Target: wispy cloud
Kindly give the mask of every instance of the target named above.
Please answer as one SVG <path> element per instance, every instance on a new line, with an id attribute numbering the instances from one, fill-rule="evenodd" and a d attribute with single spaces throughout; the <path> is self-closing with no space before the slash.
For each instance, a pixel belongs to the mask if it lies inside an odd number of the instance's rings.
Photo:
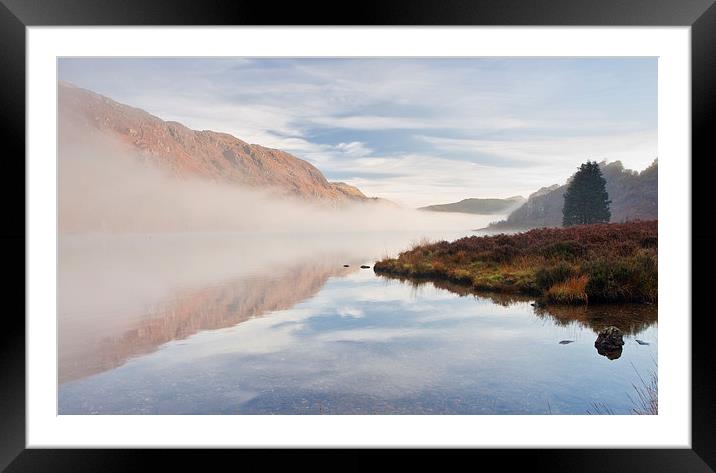
<path id="1" fill-rule="evenodd" d="M 285 150 L 313 163 L 330 179 L 339 179 L 360 187 L 365 193 L 393 199 L 410 206 L 467 198 L 527 194 L 542 186 L 562 181 L 585 159 L 622 160 L 627 167 L 642 169 L 656 157 L 656 58 L 526 59 L 490 59 L 352 58 L 333 59 L 163 58 L 74 58 L 60 60 L 60 78 L 190 127 L 230 133 L 245 141 Z"/>
<path id="2" fill-rule="evenodd" d="M 459 152 L 466 156 L 488 155 L 503 158 L 508 167 L 516 163 L 520 166 L 551 166 L 558 172 L 566 165 L 572 168 L 588 159 L 624 160 L 642 167 L 647 166 L 656 156 L 657 135 L 655 130 L 644 131 L 591 136 L 548 137 L 533 139 L 496 140 L 492 139 L 460 139 L 431 136 L 418 136 L 423 140 L 441 150 L 451 152 Z"/>

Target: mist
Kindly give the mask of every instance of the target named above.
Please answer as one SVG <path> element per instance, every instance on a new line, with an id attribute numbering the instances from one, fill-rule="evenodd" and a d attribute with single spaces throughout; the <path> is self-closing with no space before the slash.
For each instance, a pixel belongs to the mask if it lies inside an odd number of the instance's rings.
<path id="1" fill-rule="evenodd" d="M 387 203 L 358 203 L 310 202 L 281 195 L 279 190 L 258 190 L 205 180 L 180 178 L 123 143 L 94 132 L 65 124 L 60 131 L 58 178 L 59 245 L 58 276 L 58 328 L 60 336 L 60 380 L 66 380 L 109 369 L 132 357 L 155 349 L 161 343 L 205 329 L 224 327 L 282 308 L 287 308 L 314 295 L 331 278 L 362 270 L 359 266 L 399 252 L 422 239 L 454 239 L 501 217 L 418 211 Z"/>
<path id="2" fill-rule="evenodd" d="M 454 229 L 466 230 L 485 227 L 489 222 L 501 219 L 499 215 L 481 216 L 424 212 L 376 202 L 336 204 L 329 202 L 308 202 L 281 195 L 278 191 L 243 188 L 236 185 L 197 179 L 179 178 L 158 167 L 123 144 L 91 132 L 79 133 L 61 134 L 59 158 L 59 229 L 62 234 L 93 233 L 115 234 L 142 233 L 209 232 L 333 233 L 337 232 Z"/>

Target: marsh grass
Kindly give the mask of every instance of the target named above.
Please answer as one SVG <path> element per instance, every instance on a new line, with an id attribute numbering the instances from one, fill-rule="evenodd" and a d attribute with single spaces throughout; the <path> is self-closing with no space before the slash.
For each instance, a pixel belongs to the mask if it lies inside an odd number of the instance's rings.
<path id="1" fill-rule="evenodd" d="M 629 397 L 634 406 L 632 410 L 634 414 L 643 415 L 658 415 L 658 371 L 656 365 L 649 373 L 645 380 L 637 371 L 639 379 L 639 384 L 632 384 L 635 393 L 635 397 Z"/>
<path id="2" fill-rule="evenodd" d="M 657 221 L 637 221 L 628 223 L 587 225 L 564 228 L 544 228 L 511 235 L 473 236 L 452 241 L 432 242 L 425 240 L 416 243 L 395 258 L 385 258 L 375 264 L 375 270 L 378 274 L 452 281 L 479 290 L 518 293 L 539 296 L 556 303 L 583 304 L 590 302 L 657 302 L 658 297 L 657 256 L 658 250 Z"/>
<path id="3" fill-rule="evenodd" d="M 627 395 L 632 404 L 631 414 L 642 415 L 658 415 L 658 371 L 656 361 L 654 361 L 654 368 L 650 370 L 646 378 L 641 375 L 633 364 L 631 365 L 637 374 L 639 381 L 637 384 L 632 383 L 633 394 Z M 604 403 L 598 402 L 592 402 L 592 408 L 587 410 L 587 414 L 594 415 L 614 415 L 618 413 Z"/>
<path id="4" fill-rule="evenodd" d="M 555 284 L 548 289 L 546 294 L 548 299 L 553 302 L 567 304 L 586 304 L 588 301 L 588 297 L 585 290 L 589 280 L 588 275 L 581 275 L 576 277 L 572 277 L 562 282 Z"/>

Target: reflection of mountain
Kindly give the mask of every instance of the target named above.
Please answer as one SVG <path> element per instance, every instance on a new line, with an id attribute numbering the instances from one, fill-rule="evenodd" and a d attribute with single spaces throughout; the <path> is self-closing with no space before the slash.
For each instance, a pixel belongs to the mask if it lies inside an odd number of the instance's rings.
<path id="1" fill-rule="evenodd" d="M 96 373 L 120 364 L 130 356 L 153 350 L 162 343 L 201 330 L 229 326 L 268 311 L 290 306 L 314 294 L 330 276 L 344 274 L 372 261 L 380 253 L 397 251 L 420 234 L 411 232 L 335 234 L 244 233 L 219 232 L 202 234 L 68 235 L 59 237 L 58 259 L 57 317 L 60 379 L 64 381 Z M 211 310 L 199 306 L 198 299 L 207 304 L 215 303 Z M 187 309 L 191 305 L 197 308 L 193 314 Z M 221 303 L 222 296 L 233 300 Z"/>
<path id="2" fill-rule="evenodd" d="M 187 291 L 164 303 L 146 318 L 112 336 L 105 337 L 94 343 L 84 343 L 79 349 L 75 345 L 70 353 L 60 346 L 59 381 L 64 382 L 102 372 L 120 366 L 132 357 L 152 352 L 165 343 L 186 338 L 201 331 L 225 328 L 274 311 L 287 309 L 317 293 L 330 277 L 352 271 L 333 263 L 326 263 L 322 265 L 300 265 L 274 276 L 264 276 L 248 277 L 194 291 Z"/>
<path id="3" fill-rule="evenodd" d="M 574 306 L 568 305 L 552 305 L 535 307 L 534 312 L 538 317 L 551 319 L 558 325 L 568 325 L 572 323 L 576 323 L 597 333 L 607 326 L 616 326 L 626 335 L 632 335 L 640 332 L 657 322 L 658 306 L 650 304 L 609 304 L 605 305 Z M 447 290 L 463 297 L 470 296 L 489 300 L 494 303 L 504 306 L 508 306 L 513 304 L 531 302 L 535 298 L 523 295 L 492 292 L 476 291 L 471 287 L 447 281 L 420 279 L 409 279 L 402 277 L 386 275 L 380 276 L 390 279 L 396 279 L 418 286 L 425 284 L 430 284 L 437 288 Z"/>

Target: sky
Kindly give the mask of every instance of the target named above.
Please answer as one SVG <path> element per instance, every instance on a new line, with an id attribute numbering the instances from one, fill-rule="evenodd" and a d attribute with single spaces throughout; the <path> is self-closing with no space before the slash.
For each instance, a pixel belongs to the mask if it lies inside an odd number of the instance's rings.
<path id="1" fill-rule="evenodd" d="M 629 169 L 642 170 L 657 157 L 657 58 L 59 58 L 58 78 L 145 110 L 165 120 L 177 121 L 191 128 L 229 133 L 245 141 L 287 151 L 315 165 L 330 181 L 342 181 L 357 186 L 367 195 L 386 198 L 410 207 L 458 201 L 465 198 L 502 198 L 531 193 L 544 186 L 563 183 L 585 160 L 619 160 Z"/>

